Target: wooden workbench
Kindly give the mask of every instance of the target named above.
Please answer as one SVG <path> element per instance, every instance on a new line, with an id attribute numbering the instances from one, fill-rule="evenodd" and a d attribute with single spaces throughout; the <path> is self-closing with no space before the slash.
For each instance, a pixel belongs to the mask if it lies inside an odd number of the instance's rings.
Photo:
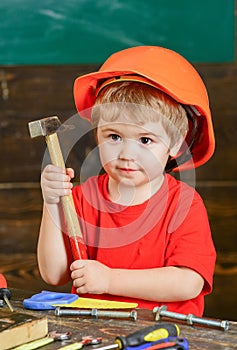
<path id="1" fill-rule="evenodd" d="M 72 342 L 80 341 L 83 336 L 93 335 L 95 337 L 102 337 L 103 340 L 101 345 L 93 346 L 87 346 L 88 350 L 99 348 L 102 345 L 106 345 L 113 343 L 116 336 L 121 335 L 125 336 L 140 329 L 154 324 L 154 317 L 151 310 L 138 309 L 138 316 L 137 321 L 135 321 L 124 319 L 114 319 L 102 318 L 94 319 L 90 317 L 56 317 L 53 310 L 45 311 L 37 311 L 27 310 L 23 308 L 23 300 L 33 295 L 32 293 L 20 290 L 14 289 L 13 288 L 11 302 L 16 312 L 23 312 L 33 315 L 47 315 L 49 323 L 49 331 L 65 332 L 69 330 L 72 334 Z M 226 331 L 215 329 L 206 328 L 198 326 L 190 326 L 181 323 L 163 319 L 163 321 L 168 321 L 172 323 L 176 323 L 180 329 L 180 336 L 187 338 L 189 343 L 189 349 L 203 350 L 208 349 L 212 350 L 231 349 L 237 349 L 237 322 L 230 321 L 229 329 Z M 61 342 L 55 342 L 42 348 L 45 350 L 57 349 L 66 344 Z"/>

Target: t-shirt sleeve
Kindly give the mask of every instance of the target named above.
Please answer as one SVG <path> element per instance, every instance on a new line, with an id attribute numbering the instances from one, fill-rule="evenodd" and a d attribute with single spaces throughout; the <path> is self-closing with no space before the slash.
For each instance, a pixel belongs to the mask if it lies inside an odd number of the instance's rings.
<path id="1" fill-rule="evenodd" d="M 215 264 L 216 257 L 216 253 L 212 238 L 207 212 L 203 202 L 199 195 L 196 191 L 191 205 L 182 223 L 174 230 L 169 232 L 170 237 L 166 253 L 165 266 L 182 266 L 194 270 L 202 276 L 205 282 L 203 291 L 204 295 L 210 293 L 212 289 Z M 182 207 L 177 210 L 176 215 L 177 220 L 182 214 L 179 210 L 182 211 Z M 175 227 L 174 221 L 171 226 Z"/>

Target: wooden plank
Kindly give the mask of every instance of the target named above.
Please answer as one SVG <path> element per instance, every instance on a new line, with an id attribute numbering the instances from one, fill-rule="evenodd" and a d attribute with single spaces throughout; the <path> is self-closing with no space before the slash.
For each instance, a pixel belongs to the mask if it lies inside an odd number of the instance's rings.
<path id="1" fill-rule="evenodd" d="M 30 140 L 27 125 L 29 121 L 56 114 L 60 117 L 63 122 L 75 115 L 76 111 L 74 104 L 72 92 L 73 82 L 77 76 L 97 70 L 98 66 L 77 65 L 79 66 L 42 66 L 0 67 L 7 84 L 8 93 L 7 98 L 3 100 L 4 91 L 0 89 L 0 96 L 2 100 L 0 104 L 1 126 L 0 130 L 1 136 L 1 146 L 0 161 L 3 166 L 0 176 L 0 182 L 21 181 L 37 181 L 45 149 L 43 140 Z M 221 180 L 225 179 L 232 180 L 236 178 L 235 171 L 235 142 L 237 134 L 236 120 L 237 100 L 234 95 L 237 88 L 237 64 L 200 64 L 195 65 L 206 83 L 210 99 L 216 136 L 216 151 L 212 159 L 205 165 L 197 169 L 197 176 L 199 180 Z M 84 139 L 85 148 L 94 148 L 94 142 L 90 139 Z M 75 147 L 75 157 L 83 157 L 84 149 Z"/>
<path id="2" fill-rule="evenodd" d="M 237 251 L 237 242 L 236 238 L 237 226 L 237 184 L 233 184 L 231 183 L 229 187 L 227 182 L 222 183 L 216 182 L 210 182 L 202 185 L 198 185 L 197 188 L 203 199 L 206 206 L 212 231 L 215 244 L 218 252 L 233 251 Z"/>
<path id="3" fill-rule="evenodd" d="M 0 66 L 1 74 L 5 79 L 9 93 L 8 98 L 3 101 L 0 108 L 15 113 L 17 120 L 18 116 L 17 111 L 25 111 L 28 117 L 33 113 L 38 113 L 38 115 L 43 115 L 47 111 L 51 113 L 56 110 L 67 111 L 69 106 L 70 111 L 75 110 L 73 100 L 72 89 L 75 78 L 83 74 L 89 73 L 98 69 L 98 65 L 41 65 L 32 66 L 22 65 L 20 66 Z M 14 100 L 14 105 L 11 104 Z"/>
<path id="4" fill-rule="evenodd" d="M 41 218 L 42 206 L 42 198 L 39 183 L 28 185 L 36 187 L 27 188 L 26 184 L 19 184 L 20 188 L 4 188 L 4 184 L 0 190 L 0 217 L 1 223 L 0 227 L 1 241 L 0 252 L 4 252 L 10 249 L 11 251 L 18 252 L 22 251 L 29 252 L 34 252 Z M 236 232 L 237 228 L 237 224 L 236 220 L 237 214 L 237 184 L 231 182 L 229 187 L 227 182 L 221 183 L 217 182 L 205 183 L 197 183 L 197 189 L 203 199 L 206 206 L 217 250 L 222 252 L 230 250 L 237 250 Z M 18 184 L 12 184 L 13 187 Z"/>
<path id="5" fill-rule="evenodd" d="M 210 161 L 196 170 L 198 180 L 236 180 L 236 172 L 235 168 L 236 159 L 235 144 L 237 137 L 237 120 L 236 116 L 237 104 L 236 94 L 237 88 L 237 64 L 224 65 L 218 64 L 211 64 L 207 65 L 203 64 L 195 65 L 206 84 L 208 92 L 212 114 L 216 141 L 216 149 L 214 154 Z"/>
<path id="6" fill-rule="evenodd" d="M 12 312 L 8 310 L 2 309 L 0 312 L 0 339 L 1 349 L 4 350 L 12 349 L 18 346 L 22 345 L 40 338 L 46 337 L 48 333 L 48 321 L 46 316 L 29 316 L 28 314 L 21 312 Z"/>
<path id="7" fill-rule="evenodd" d="M 36 252 L 32 253 L 16 253 L 13 252 L 9 253 L 0 253 L 0 262 L 1 260 L 0 272 L 3 273 L 7 281 L 9 289 L 13 288 L 26 289 L 33 294 L 33 293 L 37 293 L 43 290 L 47 290 L 65 292 L 70 292 L 71 288 L 71 282 L 63 286 L 51 286 L 44 282 L 41 278 L 37 263 L 37 259 Z"/>
<path id="8" fill-rule="evenodd" d="M 40 191 L 38 186 L 38 188 L 29 189 L 25 188 L 3 189 L 0 190 L 1 195 L 0 196 L 0 235 L 1 239 L 0 252 L 9 252 L 13 253 L 22 252 L 35 252 L 38 233 L 39 229 L 42 206 L 42 200 Z"/>
<path id="9" fill-rule="evenodd" d="M 236 297 L 237 281 L 237 254 L 234 250 L 223 253 L 219 252 L 217 256 L 217 260 L 215 270 L 213 291 L 212 294 L 208 295 L 205 300 L 205 315 L 216 317 L 220 317 L 223 319 L 236 319 L 236 315 L 237 301 Z"/>

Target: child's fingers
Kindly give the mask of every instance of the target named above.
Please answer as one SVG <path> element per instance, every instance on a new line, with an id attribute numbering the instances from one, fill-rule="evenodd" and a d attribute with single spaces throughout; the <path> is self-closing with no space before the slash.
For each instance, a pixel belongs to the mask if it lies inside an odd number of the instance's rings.
<path id="1" fill-rule="evenodd" d="M 53 173 L 57 173 L 66 174 L 72 178 L 74 177 L 74 169 L 70 168 L 63 169 L 54 165 L 50 164 L 48 164 L 44 169 L 44 171 L 51 173 L 51 172 Z"/>
<path id="2" fill-rule="evenodd" d="M 58 203 L 60 197 L 70 195 L 73 186 L 74 185 L 70 182 L 71 178 L 68 174 L 67 175 L 65 170 L 60 168 L 53 165 L 47 165 L 43 171 L 41 175 L 41 185 L 44 201 L 47 203 Z"/>
<path id="3" fill-rule="evenodd" d="M 71 193 L 71 188 L 69 187 L 63 187 L 60 185 L 59 184 L 58 188 L 56 184 L 55 187 L 46 185 L 44 188 L 44 192 L 46 195 L 47 196 L 62 197 L 60 196 L 70 195 Z"/>
<path id="4" fill-rule="evenodd" d="M 41 177 L 41 178 L 43 181 L 62 182 L 70 182 L 71 178 L 67 173 L 66 175 L 66 171 L 58 167 L 52 165 L 48 165 L 43 171 Z"/>
<path id="5" fill-rule="evenodd" d="M 62 169 L 58 167 L 51 165 L 49 165 L 43 170 L 42 175 L 42 176 L 49 180 L 54 181 L 71 181 L 71 180 L 74 176 L 74 171 L 72 168 Z"/>
<path id="6" fill-rule="evenodd" d="M 76 289 L 77 293 L 87 293 L 88 291 L 86 287 L 86 283 L 85 268 L 83 261 L 78 261 L 77 268 L 75 269 L 71 267 L 72 273 L 71 271 L 71 276 L 73 283 L 73 285 Z M 75 267 L 75 264 L 74 265 Z"/>
<path id="7" fill-rule="evenodd" d="M 79 269 L 80 269 L 84 268 L 87 260 L 86 261 L 82 259 L 78 260 L 76 260 L 71 264 L 70 269 L 72 271 Z"/>
<path id="8" fill-rule="evenodd" d="M 41 177 L 43 177 L 47 179 L 52 179 L 57 178 L 55 179 L 60 179 L 60 176 L 64 176 L 69 177 L 66 173 L 66 171 L 65 170 L 60 168 L 53 165 L 47 165 L 42 172 Z"/>
<path id="9" fill-rule="evenodd" d="M 75 174 L 73 169 L 72 168 L 68 168 L 66 169 L 66 173 L 70 178 L 70 179 L 74 178 Z"/>
<path id="10" fill-rule="evenodd" d="M 48 172 L 61 173 L 65 173 L 65 170 L 59 167 L 52 164 L 48 164 L 44 169 L 43 172 Z"/>
<path id="11" fill-rule="evenodd" d="M 65 184 L 69 185 L 67 187 L 71 186 L 73 184 L 70 182 L 71 178 L 67 175 L 66 174 L 54 173 L 46 173 L 48 174 L 43 174 L 42 179 L 44 181 L 52 182 L 52 185 L 57 183 Z"/>

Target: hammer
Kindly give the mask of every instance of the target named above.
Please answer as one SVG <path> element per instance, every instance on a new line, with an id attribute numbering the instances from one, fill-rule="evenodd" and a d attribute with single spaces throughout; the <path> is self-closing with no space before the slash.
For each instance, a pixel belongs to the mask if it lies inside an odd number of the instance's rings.
<path id="1" fill-rule="evenodd" d="M 43 119 L 30 122 L 28 125 L 31 138 L 34 138 L 40 136 L 44 136 L 47 144 L 52 164 L 61 168 L 65 170 L 65 164 L 62 153 L 57 133 L 58 128 L 61 126 L 61 122 L 57 116 L 51 116 Z M 72 195 L 66 195 L 61 197 L 61 200 L 64 214 L 68 231 L 69 239 L 74 260 L 81 259 L 86 259 L 87 257 L 86 247 L 83 241 L 83 239 Z"/>

